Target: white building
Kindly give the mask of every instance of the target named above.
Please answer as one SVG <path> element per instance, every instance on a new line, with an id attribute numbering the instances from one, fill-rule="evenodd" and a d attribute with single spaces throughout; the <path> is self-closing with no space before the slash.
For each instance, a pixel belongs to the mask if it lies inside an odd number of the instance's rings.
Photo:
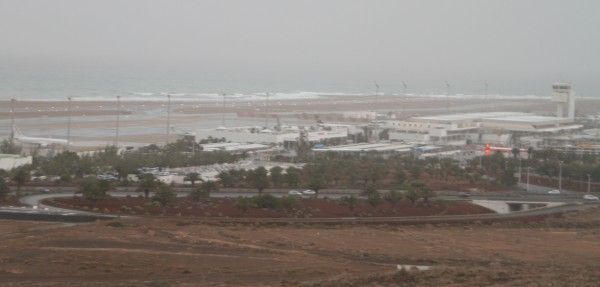
<path id="1" fill-rule="evenodd" d="M 8 171 L 18 167 L 30 164 L 32 164 L 32 157 L 30 156 L 25 156 L 10 154 L 0 154 L 0 169 Z"/>
<path id="2" fill-rule="evenodd" d="M 286 142 L 296 142 L 300 137 L 301 129 L 297 127 L 287 127 L 279 131 L 275 131 L 267 129 L 261 129 L 254 127 L 236 127 L 234 128 L 222 128 L 198 130 L 195 134 L 197 139 L 212 137 L 215 138 L 224 138 L 228 141 L 243 143 L 279 144 L 283 144 Z M 307 140 L 314 143 L 329 140 L 346 140 L 348 136 L 348 129 L 344 128 L 330 128 L 332 129 L 310 130 L 306 132 Z"/>
<path id="3" fill-rule="evenodd" d="M 414 145 L 410 144 L 405 144 L 385 142 L 378 143 L 362 143 L 356 144 L 344 145 L 325 147 L 313 148 L 312 150 L 315 152 L 332 152 L 344 154 L 362 154 L 366 153 L 373 152 L 388 154 L 406 153 L 411 151 Z"/>
<path id="4" fill-rule="evenodd" d="M 404 121 L 385 121 L 383 127 L 390 129 L 389 140 L 430 144 L 451 145 L 461 145 L 469 143 L 488 143 L 498 145 L 509 145 L 515 140 L 514 136 L 531 135 L 539 135 L 558 134 L 562 132 L 568 132 L 583 128 L 574 122 L 575 112 L 575 96 L 571 89 L 571 84 L 557 83 L 553 85 L 552 102 L 557 103 L 557 116 L 544 116 L 519 112 L 496 112 L 474 113 L 464 113 L 428 116 L 414 117 Z"/>
<path id="5" fill-rule="evenodd" d="M 575 115 L 575 95 L 571 88 L 571 85 L 568 83 L 562 83 L 558 82 L 553 84 L 552 101 L 557 104 L 557 110 L 556 117 L 565 117 L 570 119 L 574 119 Z"/>

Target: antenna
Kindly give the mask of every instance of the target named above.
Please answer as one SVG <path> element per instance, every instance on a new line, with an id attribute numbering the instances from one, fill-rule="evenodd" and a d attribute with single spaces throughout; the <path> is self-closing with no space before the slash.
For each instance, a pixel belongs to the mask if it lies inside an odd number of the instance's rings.
<path id="1" fill-rule="evenodd" d="M 166 146 L 169 142 L 170 134 L 170 121 L 171 99 L 171 95 L 169 94 L 167 94 L 167 117 L 166 136 L 166 140 L 165 144 Z"/>
<path id="2" fill-rule="evenodd" d="M 449 103 L 450 89 L 450 85 L 447 81 L 445 82 L 446 88 L 446 112 L 449 112 Z"/>
<path id="3" fill-rule="evenodd" d="M 71 142 L 71 126 L 72 108 L 72 98 L 70 97 L 68 97 L 68 113 L 67 132 L 67 147 L 69 147 Z"/>
<path id="4" fill-rule="evenodd" d="M 14 98 L 10 100 L 11 104 L 10 112 L 11 122 L 11 129 L 10 140 L 11 144 L 13 143 L 15 135 L 15 106 L 16 98 L 15 100 Z"/>
<path id="5" fill-rule="evenodd" d="M 120 120 L 120 110 L 121 106 L 120 101 L 121 96 L 117 96 L 117 109 L 116 122 L 115 141 L 115 145 L 117 148 L 118 150 L 119 142 L 119 138 Z"/>

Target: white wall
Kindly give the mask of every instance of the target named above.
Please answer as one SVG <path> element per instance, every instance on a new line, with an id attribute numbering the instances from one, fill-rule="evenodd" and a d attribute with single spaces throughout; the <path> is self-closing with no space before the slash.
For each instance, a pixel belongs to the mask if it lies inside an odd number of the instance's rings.
<path id="1" fill-rule="evenodd" d="M 8 170 L 32 163 L 32 158 L 31 156 L 21 157 L 23 156 L 7 155 L 0 154 L 0 169 L 7 170 Z"/>

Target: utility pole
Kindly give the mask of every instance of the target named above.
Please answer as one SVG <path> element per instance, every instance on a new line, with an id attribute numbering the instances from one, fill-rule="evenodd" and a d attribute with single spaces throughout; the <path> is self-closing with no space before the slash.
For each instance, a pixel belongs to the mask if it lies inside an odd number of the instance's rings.
<path id="1" fill-rule="evenodd" d="M 116 122 L 115 141 L 115 145 L 117 148 L 117 150 L 119 145 L 119 141 L 120 117 L 120 110 L 121 106 L 120 101 L 121 96 L 117 96 L 117 109 Z"/>
<path id="2" fill-rule="evenodd" d="M 10 100 L 11 104 L 10 114 L 11 120 L 11 126 L 10 141 L 11 145 L 13 144 L 15 135 L 15 106 L 16 98 L 15 100 L 14 98 Z"/>
<path id="3" fill-rule="evenodd" d="M 72 98 L 70 97 L 68 97 L 68 113 L 67 132 L 67 147 L 70 147 L 71 141 L 71 127 L 72 109 Z"/>
<path id="4" fill-rule="evenodd" d="M 559 192 L 562 192 L 562 170 L 563 162 L 561 161 L 559 161 L 559 188 Z"/>
<path id="5" fill-rule="evenodd" d="M 169 94 L 167 94 L 167 116 L 166 135 L 166 140 L 165 144 L 166 146 L 169 142 L 170 134 L 170 121 L 171 103 L 171 95 Z"/>
<path id="6" fill-rule="evenodd" d="M 590 194 L 591 190 L 591 175 L 589 174 L 587 174 L 588 181 L 587 184 L 587 194 Z"/>

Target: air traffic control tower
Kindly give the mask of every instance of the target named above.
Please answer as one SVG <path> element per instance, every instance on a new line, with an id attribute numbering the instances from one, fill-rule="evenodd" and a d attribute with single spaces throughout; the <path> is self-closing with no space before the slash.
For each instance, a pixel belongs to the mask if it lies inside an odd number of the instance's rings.
<path id="1" fill-rule="evenodd" d="M 564 118 L 575 119 L 575 95 L 571 88 L 571 85 L 568 83 L 560 83 L 558 82 L 553 84 L 552 101 L 557 104 L 557 112 L 556 116 L 559 118 Z"/>

